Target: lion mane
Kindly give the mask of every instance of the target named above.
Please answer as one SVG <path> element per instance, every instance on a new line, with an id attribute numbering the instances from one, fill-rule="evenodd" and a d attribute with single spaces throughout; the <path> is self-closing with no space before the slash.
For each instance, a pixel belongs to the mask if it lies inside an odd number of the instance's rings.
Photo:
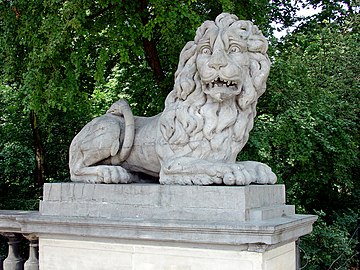
<path id="1" fill-rule="evenodd" d="M 258 98 L 263 94 L 266 88 L 266 82 L 270 67 L 270 62 L 266 53 L 267 49 L 267 42 L 257 27 L 250 22 L 240 20 L 234 15 L 223 13 L 217 17 L 215 21 L 206 21 L 198 29 L 194 40 L 187 43 L 181 52 L 178 66 L 175 76 L 174 90 L 169 94 L 165 102 L 165 109 L 160 119 L 160 129 L 163 142 L 168 144 L 174 153 L 186 155 L 183 145 L 189 145 L 192 151 L 191 155 L 198 151 L 197 157 L 211 159 L 215 150 L 218 160 L 235 161 L 236 157 L 247 141 L 256 113 L 256 106 Z M 229 30 L 236 34 L 239 38 L 245 42 L 246 50 L 249 59 L 249 63 L 240 94 L 230 101 L 214 102 L 204 91 L 204 85 L 201 81 L 196 61 L 198 50 L 198 44 L 204 39 L 212 38 L 211 33 L 220 30 L 225 32 Z"/>

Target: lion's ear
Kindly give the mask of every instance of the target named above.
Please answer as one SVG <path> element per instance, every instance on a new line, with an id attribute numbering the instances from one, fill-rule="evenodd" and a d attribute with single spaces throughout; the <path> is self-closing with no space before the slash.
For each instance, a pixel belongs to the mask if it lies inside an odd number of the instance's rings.
<path id="1" fill-rule="evenodd" d="M 268 47 L 268 43 L 264 36 L 263 36 L 261 32 L 257 27 L 253 25 L 252 28 L 252 32 L 248 38 L 247 41 L 248 51 L 251 52 L 257 53 L 266 54 Z"/>
<path id="2" fill-rule="evenodd" d="M 269 74 L 270 68 L 270 62 L 269 58 L 265 55 L 260 53 L 251 53 L 250 68 L 250 75 L 252 79 L 252 82 L 255 88 L 258 95 L 259 96 L 263 94 L 266 88 L 266 81 Z"/>

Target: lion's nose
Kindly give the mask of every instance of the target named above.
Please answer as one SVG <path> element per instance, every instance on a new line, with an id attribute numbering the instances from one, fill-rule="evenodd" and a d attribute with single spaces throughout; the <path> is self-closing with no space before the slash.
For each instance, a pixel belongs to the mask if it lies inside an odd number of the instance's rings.
<path id="1" fill-rule="evenodd" d="M 218 70 L 221 68 L 225 67 L 227 64 L 226 57 L 224 53 L 219 50 L 215 51 L 214 51 L 210 60 L 208 64 L 210 68 L 214 68 L 214 69 Z"/>

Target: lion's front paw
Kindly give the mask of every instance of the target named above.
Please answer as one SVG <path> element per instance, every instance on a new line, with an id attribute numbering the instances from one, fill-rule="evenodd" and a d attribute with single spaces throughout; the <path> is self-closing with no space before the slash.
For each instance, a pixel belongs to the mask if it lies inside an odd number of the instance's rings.
<path id="1" fill-rule="evenodd" d="M 244 161 L 246 162 L 241 162 L 237 163 L 237 164 L 241 165 L 250 177 L 250 183 L 267 184 L 275 184 L 277 179 L 276 175 L 274 174 L 269 166 L 265 164 L 260 162 L 250 161 Z"/>
<path id="2" fill-rule="evenodd" d="M 210 174 L 212 170 L 216 170 L 216 175 L 222 177 L 222 182 L 226 185 L 249 185 L 250 183 L 269 184 L 274 184 L 277 180 L 276 176 L 272 171 L 270 167 L 265 164 L 258 162 L 249 161 L 245 162 L 241 162 L 233 164 L 222 164 L 218 166 L 215 166 L 209 170 Z"/>
<path id="3" fill-rule="evenodd" d="M 110 166 L 100 165 L 92 168 L 96 168 L 96 173 L 97 177 L 93 179 L 92 183 L 129 183 L 131 182 L 131 178 L 129 173 L 123 168 L 119 166 Z"/>
<path id="4" fill-rule="evenodd" d="M 251 176 L 247 170 L 240 164 L 229 164 L 226 169 L 224 167 L 223 182 L 226 185 L 246 185 L 250 184 L 252 179 Z"/>

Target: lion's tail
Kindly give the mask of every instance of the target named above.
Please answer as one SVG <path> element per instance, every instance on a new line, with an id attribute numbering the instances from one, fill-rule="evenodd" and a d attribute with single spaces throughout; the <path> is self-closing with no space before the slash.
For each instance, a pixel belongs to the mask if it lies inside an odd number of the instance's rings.
<path id="1" fill-rule="evenodd" d="M 107 112 L 108 113 L 115 114 L 113 115 L 123 116 L 125 121 L 125 127 L 123 144 L 119 153 L 117 156 L 117 161 L 121 162 L 125 161 L 128 157 L 131 151 L 133 145 L 135 134 L 135 130 L 134 117 L 132 113 L 132 111 L 127 101 L 123 99 L 120 99 L 111 106 Z M 112 157 L 118 153 L 111 153 Z"/>

